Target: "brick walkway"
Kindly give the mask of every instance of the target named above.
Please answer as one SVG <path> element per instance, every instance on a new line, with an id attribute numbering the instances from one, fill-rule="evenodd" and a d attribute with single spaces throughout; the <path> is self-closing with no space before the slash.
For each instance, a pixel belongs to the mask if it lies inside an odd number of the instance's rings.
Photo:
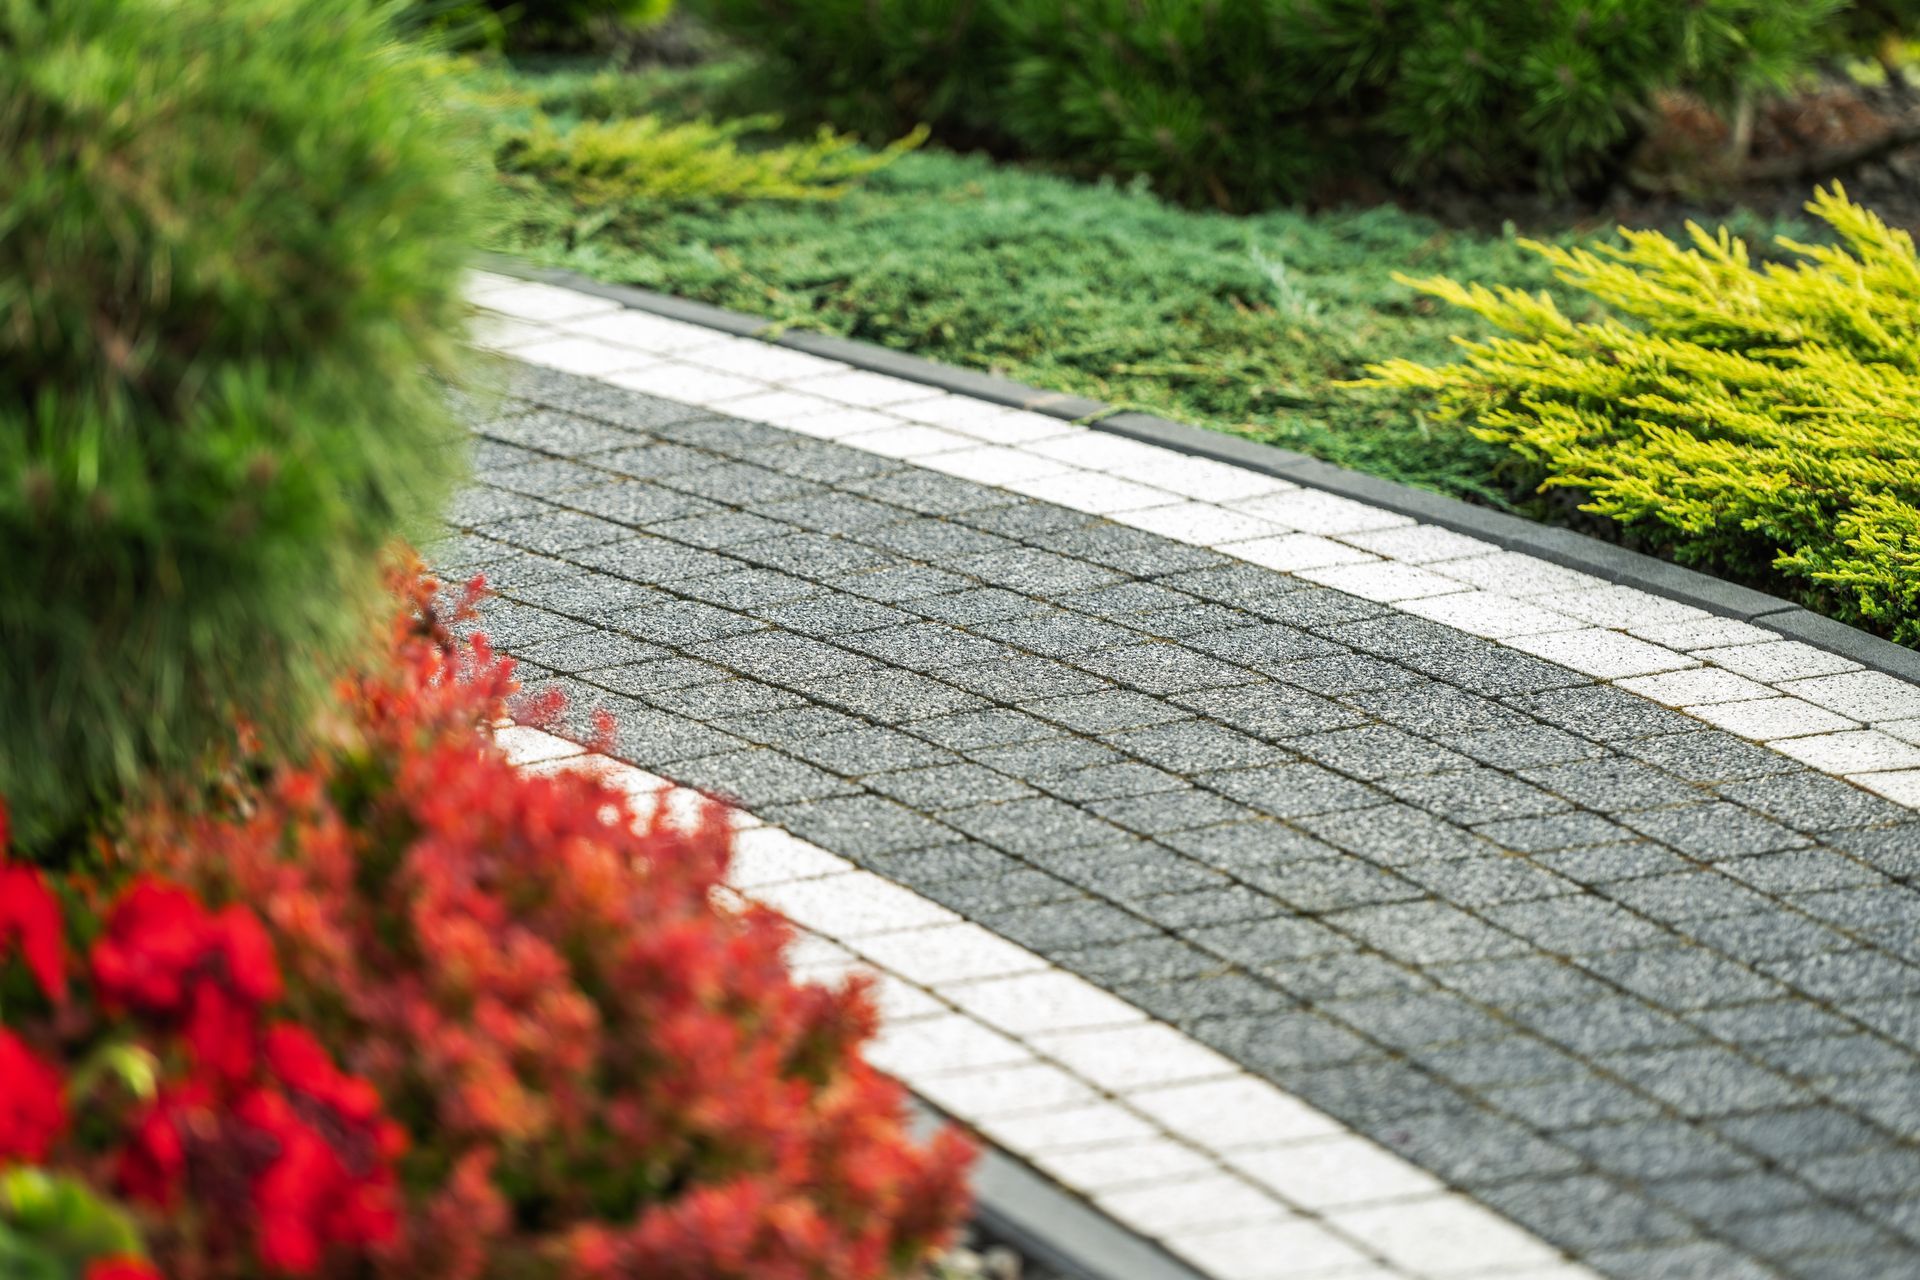
<path id="1" fill-rule="evenodd" d="M 1386 514 L 1356 529 L 1355 504 L 1226 467 L 1162 492 L 1152 470 L 1086 479 L 1112 439 L 943 396 L 952 427 L 885 414 L 889 380 L 736 338 L 687 363 L 625 378 L 668 397 L 516 365 L 508 399 L 473 410 L 479 485 L 457 501 L 435 564 L 496 585 L 486 630 L 535 673 L 619 717 L 618 758 L 682 783 L 728 795 L 761 819 L 996 934 L 1215 1051 L 1601 1273 L 1621 1277 L 1871 1277 L 1920 1275 L 1920 819 L 1905 803 L 1910 686 L 1752 628 L 1631 604 L 1599 582 L 1515 581 L 1551 568 Z M 1583 1274 L 1527 1257 L 1426 1270 L 1412 1259 L 1211 1267 L 1219 1276 Z M 1193 1172 L 1175 1168 L 1120 1197 L 1135 1225 L 1160 1236 Z M 1529 630 L 1555 594 L 1636 615 Z M 926 432 L 965 437 L 977 478 L 925 466 Z M 1338 1178 L 1282 1147 L 1267 1185 Z M 833 402 L 780 427 L 743 419 L 794 414 L 783 394 Z M 1106 1052 L 1084 1035 L 1063 1054 Z"/>

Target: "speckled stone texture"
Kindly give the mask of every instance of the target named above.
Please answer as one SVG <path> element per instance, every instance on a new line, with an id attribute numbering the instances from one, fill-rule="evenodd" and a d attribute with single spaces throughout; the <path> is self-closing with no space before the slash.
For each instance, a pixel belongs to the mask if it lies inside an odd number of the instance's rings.
<path id="1" fill-rule="evenodd" d="M 616 757 L 719 794 L 1088 978 L 1352 1126 L 1607 1275 L 1632 1278 L 1920 1276 L 1920 814 L 1610 683 L 1632 652 L 1579 654 L 1593 675 L 1327 585 L 887 457 L 542 370 L 516 367 L 505 397 L 470 406 L 477 477 L 429 559 L 450 576 L 484 573 L 497 589 L 484 629 L 522 662 L 530 687 L 564 689 L 578 717 L 604 706 L 619 720 Z"/>

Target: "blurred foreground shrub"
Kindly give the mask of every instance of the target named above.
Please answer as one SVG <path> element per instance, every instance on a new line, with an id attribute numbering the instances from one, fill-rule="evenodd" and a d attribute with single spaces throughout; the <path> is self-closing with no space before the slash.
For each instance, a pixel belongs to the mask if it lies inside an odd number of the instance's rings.
<path id="1" fill-rule="evenodd" d="M 1464 287 L 1443 277 L 1404 282 L 1480 316 L 1506 336 L 1463 342 L 1465 362 L 1436 369 L 1400 359 L 1371 367 L 1375 385 L 1432 390 L 1443 412 L 1485 440 L 1504 444 L 1545 472 L 1545 485 L 1582 492 L 1587 509 L 1610 517 L 1681 560 L 1751 581 L 1780 583 L 1823 612 L 1870 627 L 1907 644 L 1920 644 L 1920 263 L 1911 237 L 1850 201 L 1836 184 L 1808 205 L 1839 237 L 1832 247 L 1780 242 L 1799 262 L 1755 266 L 1743 241 L 1694 227 L 1691 249 L 1651 232 L 1623 232 L 1626 245 L 1590 251 L 1533 245 L 1567 285 L 1591 295 L 1616 313 L 1591 323 L 1574 323 L 1547 297 L 1509 288 Z"/>
<path id="2" fill-rule="evenodd" d="M 1465 5 L 1449 0 L 696 0 L 702 15 L 767 56 L 782 102 L 812 103 L 827 119 L 869 135 L 890 137 L 923 120 L 960 142 L 984 141 L 1091 171 L 1146 175 L 1168 197 L 1241 209 L 1341 189 L 1354 178 L 1568 189 L 1613 178 L 1644 129 L 1655 92 L 1682 88 L 1721 106 L 1788 82 L 1840 36 L 1833 22 L 1850 0 L 1697 0 L 1679 5 L 1668 0 L 1491 0 Z"/>
<path id="3" fill-rule="evenodd" d="M 431 513 L 450 469 L 447 428 L 427 368 L 451 361 L 472 194 L 460 148 L 428 98 L 422 57 L 393 42 L 383 15 L 359 0 L 0 0 L 0 340 L 0 751 L 0 783 L 30 848 L 136 786 L 148 769 L 181 767 L 242 717 L 271 740 L 302 724 L 325 660 L 368 635 L 368 610 L 380 596 L 376 554 L 411 519 Z"/>

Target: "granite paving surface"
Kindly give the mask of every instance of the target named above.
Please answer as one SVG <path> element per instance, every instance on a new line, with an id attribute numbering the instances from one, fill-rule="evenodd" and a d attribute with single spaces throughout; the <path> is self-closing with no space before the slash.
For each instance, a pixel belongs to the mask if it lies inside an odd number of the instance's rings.
<path id="1" fill-rule="evenodd" d="M 881 456 L 542 369 L 514 365 L 505 397 L 466 402 L 476 476 L 428 558 L 449 577 L 483 573 L 495 588 L 484 630 L 523 663 L 529 687 L 565 690 L 577 730 L 596 706 L 618 718 L 614 755 L 679 782 L 712 790 L 1047 957 L 1212 1046 L 1610 1276 L 1911 1278 L 1920 1259 L 1920 815 L 1571 669 L 1274 570 Z"/>

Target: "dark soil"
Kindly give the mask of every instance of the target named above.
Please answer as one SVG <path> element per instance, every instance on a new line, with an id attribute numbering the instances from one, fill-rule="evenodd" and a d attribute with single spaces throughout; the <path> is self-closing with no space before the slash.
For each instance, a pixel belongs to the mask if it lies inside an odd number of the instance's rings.
<path id="1" fill-rule="evenodd" d="M 1417 201 L 1401 197 L 1394 203 L 1452 224 L 1495 229 L 1508 222 L 1528 231 L 1607 230 L 1618 225 L 1675 230 L 1691 219 L 1709 225 L 1742 218 L 1763 224 L 1799 219 L 1814 186 L 1838 180 L 1859 201 L 1896 225 L 1920 231 L 1920 89 L 1894 85 L 1866 86 L 1835 75 L 1802 93 L 1761 103 L 1754 110 L 1750 141 L 1742 159 L 1734 161 L 1731 123 L 1701 104 L 1675 94 L 1659 103 L 1660 117 L 1605 187 L 1576 198 L 1538 194 L 1494 194 L 1462 189 L 1438 190 Z"/>

